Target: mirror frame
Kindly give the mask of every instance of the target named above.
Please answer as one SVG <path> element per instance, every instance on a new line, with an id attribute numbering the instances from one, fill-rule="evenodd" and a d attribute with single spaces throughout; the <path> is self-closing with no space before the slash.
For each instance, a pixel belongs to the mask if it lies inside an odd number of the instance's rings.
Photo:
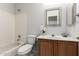
<path id="1" fill-rule="evenodd" d="M 45 20 L 46 18 L 45 22 L 45 26 L 61 26 L 61 8 L 59 6 L 58 8 L 46 9 L 45 12 Z M 47 25 L 47 11 L 53 11 L 54 10 L 59 10 L 59 24 L 53 25 Z"/>
<path id="2" fill-rule="evenodd" d="M 72 23 L 70 24 L 68 24 L 68 16 L 65 17 L 67 18 L 66 21 L 67 26 L 71 26 L 75 25 L 76 21 L 76 3 L 73 3 L 72 8 Z"/>
<path id="3" fill-rule="evenodd" d="M 72 24 L 75 24 L 76 22 L 76 3 L 73 3 L 72 14 Z"/>

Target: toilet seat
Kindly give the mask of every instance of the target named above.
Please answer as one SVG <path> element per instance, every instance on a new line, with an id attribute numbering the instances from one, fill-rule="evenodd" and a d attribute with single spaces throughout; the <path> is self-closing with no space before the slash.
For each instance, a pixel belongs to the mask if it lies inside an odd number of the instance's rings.
<path id="1" fill-rule="evenodd" d="M 32 48 L 32 45 L 31 44 L 27 44 L 22 46 L 18 49 L 18 54 L 25 54 L 29 52 Z"/>

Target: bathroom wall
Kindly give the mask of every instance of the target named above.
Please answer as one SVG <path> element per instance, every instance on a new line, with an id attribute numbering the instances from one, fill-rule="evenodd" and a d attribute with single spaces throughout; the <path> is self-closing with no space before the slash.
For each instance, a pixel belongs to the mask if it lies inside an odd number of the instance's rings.
<path id="1" fill-rule="evenodd" d="M 79 36 L 79 17 L 76 16 L 76 36 Z M 76 14 L 78 14 L 79 12 L 79 3 L 77 3 L 76 6 Z"/>
<path id="2" fill-rule="evenodd" d="M 16 40 L 18 37 L 17 36 L 20 34 L 24 40 L 27 36 L 27 35 L 34 34 L 39 35 L 41 33 L 40 26 L 45 24 L 46 19 L 44 18 L 46 18 L 45 15 L 45 10 L 50 8 L 51 9 L 56 8 L 60 8 L 61 10 L 61 26 L 55 26 L 57 27 L 53 26 L 48 26 L 47 29 L 48 29 L 47 33 L 50 34 L 54 34 L 59 35 L 64 32 L 68 32 L 67 26 L 65 25 L 67 25 L 66 22 L 67 19 L 69 19 L 68 20 L 73 18 L 69 17 L 67 18 L 67 13 L 68 12 L 67 9 L 69 5 L 72 5 L 70 3 L 56 4 L 48 5 L 37 3 L 28 3 L 30 4 L 26 3 L 28 4 L 22 3 L 19 4 L 18 2 L 16 5 Z M 69 11 L 70 15 L 69 13 L 68 15 L 71 16 L 71 14 Z M 20 11 L 17 11 L 17 9 L 20 9 Z M 70 10 L 69 8 L 68 10 Z"/>
<path id="3" fill-rule="evenodd" d="M 8 3 L 10 4 L 7 3 L 0 3 L 0 48 L 3 47 L 4 47 L 15 42 L 15 29 L 14 31 L 15 23 L 14 24 L 15 21 L 15 5 L 13 4 Z"/>
<path id="4" fill-rule="evenodd" d="M 22 38 L 26 40 L 27 36 L 28 35 L 32 34 L 39 35 L 40 31 L 40 27 L 43 23 L 44 25 L 44 6 L 42 4 L 38 3 L 20 3 L 22 4 L 17 3 L 16 6 L 16 26 L 17 24 L 16 29 L 16 34 L 17 32 L 16 37 L 17 40 L 17 36 L 20 34 L 22 37 Z M 17 9 L 21 9 L 20 10 L 18 13 Z"/>
<path id="5" fill-rule="evenodd" d="M 67 32 L 66 19 L 67 19 L 66 14 L 67 10 L 66 12 L 67 6 L 69 4 L 63 3 L 65 4 L 60 3 L 62 4 L 57 4 L 47 5 L 46 4 L 45 9 L 49 9 L 60 8 L 60 13 L 61 11 L 60 17 L 61 15 L 60 20 L 61 26 L 47 26 L 48 30 L 47 32 L 48 34 L 52 34 L 59 35 L 64 32 Z"/>
<path id="6" fill-rule="evenodd" d="M 75 37 L 79 36 L 79 17 L 76 16 L 76 20 L 75 18 L 76 22 L 74 25 L 70 26 L 68 26 L 68 30 L 69 34 L 73 37 Z M 77 3 L 76 6 L 76 14 L 79 13 L 79 3 Z"/>
<path id="7" fill-rule="evenodd" d="M 19 40 L 18 35 L 22 36 L 21 37 L 19 42 L 21 43 L 25 43 L 24 42 L 26 43 L 27 30 L 27 15 L 23 10 L 20 5 L 19 7 L 17 3 L 16 5 L 16 9 L 15 22 L 15 37 L 16 41 L 18 38 Z M 20 10 L 20 11 L 17 10 L 21 9 Z"/>
<path id="8" fill-rule="evenodd" d="M 24 42 L 28 42 L 25 40 L 27 39 L 27 35 L 33 34 L 38 35 L 41 33 L 40 26 L 45 24 L 45 19 L 46 21 L 45 16 L 45 10 L 49 8 L 53 8 L 52 9 L 57 7 L 61 8 L 62 13 L 61 14 L 61 26 L 57 27 L 50 27 L 49 25 L 47 33 L 50 34 L 54 34 L 58 35 L 62 33 L 63 32 L 67 32 L 73 36 L 77 35 L 78 37 L 79 33 L 78 34 L 79 30 L 79 27 L 78 29 L 79 24 L 79 20 L 78 22 L 79 17 L 76 17 L 76 25 L 69 27 L 66 26 L 66 21 L 68 18 L 67 19 L 66 14 L 67 10 L 66 10 L 68 6 L 68 4 L 60 4 L 46 5 L 38 3 L 28 3 L 30 4 L 26 3 L 28 4 L 22 3 L 12 4 L 8 3 L 10 4 L 6 3 L 2 3 L 2 5 L 0 2 L 0 47 L 5 47 L 7 45 L 14 43 L 16 39 L 17 40 L 18 39 L 18 35 L 21 35 L 21 40 L 22 38 Z M 76 10 L 78 14 L 79 11 L 79 4 L 77 4 L 77 8 Z M 69 20 L 71 18 L 70 16 Z"/>
<path id="9" fill-rule="evenodd" d="M 47 9 L 60 8 L 61 10 L 61 26 L 55 26 L 57 27 L 53 26 L 48 26 L 47 29 L 48 29 L 47 34 L 54 34 L 59 35 L 64 32 L 68 33 L 72 36 L 77 35 L 74 33 L 78 32 L 77 27 L 78 29 L 78 22 L 76 23 L 76 27 L 75 25 L 73 26 L 69 26 L 67 25 L 67 21 L 71 20 L 69 21 L 71 21 L 72 17 L 72 10 L 71 12 L 72 7 L 72 3 L 66 3 L 56 4 L 48 5 L 37 3 L 28 3 L 30 4 L 26 3 L 28 4 L 24 3 L 17 3 L 16 6 L 16 22 L 15 20 L 16 27 L 15 25 L 16 31 L 15 29 L 16 35 L 15 34 L 16 38 L 17 39 L 18 39 L 18 35 L 21 35 L 23 37 L 20 39 L 27 39 L 27 35 L 34 34 L 39 35 L 41 33 L 40 26 L 45 24 L 46 19 L 45 18 L 45 10 Z M 17 10 L 21 9 L 20 10 L 20 11 Z"/>

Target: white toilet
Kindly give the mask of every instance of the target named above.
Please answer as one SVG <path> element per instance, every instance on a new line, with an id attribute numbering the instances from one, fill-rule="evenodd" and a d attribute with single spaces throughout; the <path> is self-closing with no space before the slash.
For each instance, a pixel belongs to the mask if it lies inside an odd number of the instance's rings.
<path id="1" fill-rule="evenodd" d="M 36 35 L 28 35 L 28 43 L 20 47 L 17 52 L 18 55 L 22 55 L 23 56 L 28 54 L 32 49 L 33 45 L 35 42 Z"/>

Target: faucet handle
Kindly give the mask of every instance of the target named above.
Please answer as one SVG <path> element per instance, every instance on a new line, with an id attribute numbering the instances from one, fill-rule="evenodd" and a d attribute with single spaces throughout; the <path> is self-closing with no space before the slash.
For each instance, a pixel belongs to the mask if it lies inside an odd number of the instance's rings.
<path id="1" fill-rule="evenodd" d="M 20 41 L 20 39 L 17 39 L 17 41 Z"/>
<path id="2" fill-rule="evenodd" d="M 18 38 L 21 38 L 21 35 L 18 35 Z"/>

